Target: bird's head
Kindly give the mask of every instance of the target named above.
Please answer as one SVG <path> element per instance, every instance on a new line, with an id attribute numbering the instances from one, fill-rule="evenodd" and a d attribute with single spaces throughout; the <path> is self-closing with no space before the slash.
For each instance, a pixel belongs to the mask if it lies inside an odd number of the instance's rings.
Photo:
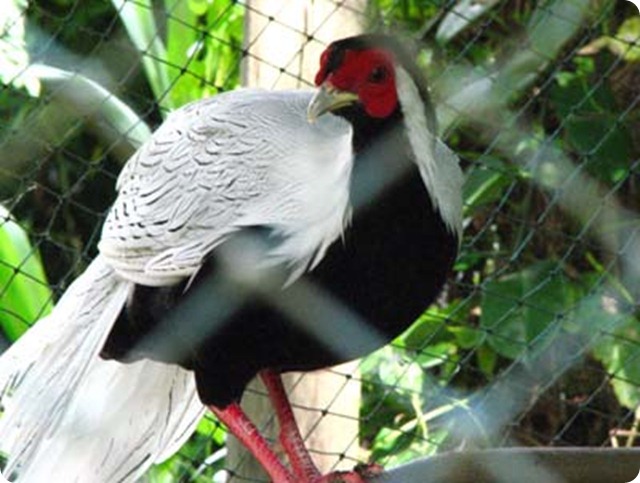
<path id="1" fill-rule="evenodd" d="M 344 39 L 331 43 L 322 54 L 320 60 L 320 67 L 315 78 L 315 83 L 319 89 L 308 107 L 308 115 L 310 122 L 326 112 L 334 112 L 338 114 L 347 110 L 357 110 L 369 118 L 383 120 L 396 114 L 400 109 L 397 81 L 397 68 L 402 67 L 413 77 L 418 76 L 418 82 L 422 85 L 422 77 L 410 56 L 397 39 L 381 34 L 367 34 Z"/>
<path id="2" fill-rule="evenodd" d="M 448 228 L 460 239 L 462 208 L 461 194 L 462 177 L 457 158 L 442 143 L 438 143 L 435 111 L 430 99 L 425 77 L 415 60 L 415 56 L 405 43 L 394 37 L 382 34 L 365 34 L 332 42 L 321 55 L 320 67 L 314 79 L 318 89 L 308 105 L 307 114 L 310 121 L 330 112 L 349 121 L 353 129 L 353 147 L 359 163 L 383 161 L 386 168 L 403 165 L 402 160 L 409 160 L 418 167 L 434 208 L 439 212 Z"/>

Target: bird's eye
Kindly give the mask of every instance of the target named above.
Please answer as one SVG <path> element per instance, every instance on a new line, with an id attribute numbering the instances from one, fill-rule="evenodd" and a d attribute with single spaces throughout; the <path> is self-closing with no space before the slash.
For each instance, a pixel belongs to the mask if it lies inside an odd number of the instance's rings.
<path id="1" fill-rule="evenodd" d="M 370 74 L 368 78 L 369 82 L 376 83 L 381 83 L 385 81 L 389 75 L 389 71 L 387 67 L 383 66 L 379 66 L 374 68 Z"/>

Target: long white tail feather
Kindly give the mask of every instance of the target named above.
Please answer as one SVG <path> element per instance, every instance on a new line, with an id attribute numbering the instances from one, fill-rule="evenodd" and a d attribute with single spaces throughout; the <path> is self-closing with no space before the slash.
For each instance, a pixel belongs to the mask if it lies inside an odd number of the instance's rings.
<path id="1" fill-rule="evenodd" d="M 20 483 L 33 483 L 47 481 L 112 483 L 135 481 L 152 463 L 161 461 L 175 452 L 190 435 L 203 412 L 203 408 L 197 397 L 193 375 L 177 366 L 148 361 L 125 364 L 100 359 L 98 353 L 124 304 L 131 285 L 118 276 L 99 256 L 69 288 L 51 314 L 37 324 L 0 358 L 0 402 L 4 411 L 0 420 L 0 451 L 9 456 L 4 476 Z"/>

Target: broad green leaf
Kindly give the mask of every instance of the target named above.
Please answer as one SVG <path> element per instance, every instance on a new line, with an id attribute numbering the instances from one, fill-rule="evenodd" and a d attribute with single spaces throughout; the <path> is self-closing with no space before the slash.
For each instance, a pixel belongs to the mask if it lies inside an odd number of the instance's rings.
<path id="1" fill-rule="evenodd" d="M 398 447 L 406 447 L 414 435 L 409 435 L 397 429 L 385 427 L 380 430 L 373 443 L 373 447 L 375 448 L 374 455 L 384 456 L 395 453 Z M 409 437 L 409 441 L 407 441 L 407 436 Z"/>
<path id="2" fill-rule="evenodd" d="M 619 181 L 628 174 L 628 168 L 634 156 L 634 148 L 631 136 L 620 116 L 617 104 L 607 83 L 592 81 L 593 59 L 578 59 L 575 60 L 575 72 L 561 72 L 556 75 L 556 83 L 551 90 L 550 99 L 559 117 L 563 119 L 562 130 L 568 147 L 583 159 L 586 170 L 599 179 L 610 183 Z"/>
<path id="3" fill-rule="evenodd" d="M 628 62 L 635 62 L 640 61 L 640 17 L 636 16 L 627 19 L 621 24 L 615 35 L 611 36 L 606 35 L 598 38 L 583 48 L 582 52 L 591 54 L 596 53 L 605 48 L 609 49 L 613 53 Z"/>
<path id="4" fill-rule="evenodd" d="M 226 428 L 218 421 L 208 414 L 200 420 L 196 429 L 196 432 L 207 438 L 211 438 L 214 443 L 220 446 L 224 445 L 227 432 Z"/>
<path id="5" fill-rule="evenodd" d="M 424 312 L 414 324 L 394 341 L 395 346 L 411 350 L 418 350 L 430 345 L 445 341 L 452 341 L 453 337 L 446 329 L 453 324 L 463 324 L 467 317 L 471 301 L 467 300 L 457 300 L 451 301 L 446 307 L 439 307 L 434 305 Z"/>
<path id="6" fill-rule="evenodd" d="M 378 367 L 378 374 L 382 383 L 399 391 L 412 392 L 418 392 L 422 391 L 424 380 L 424 371 L 418 364 L 411 362 L 411 363 L 399 357 L 394 357 Z"/>
<path id="7" fill-rule="evenodd" d="M 470 0 L 460 0 L 454 4 L 451 10 L 442 20 L 438 28 L 436 35 L 436 40 L 441 43 L 446 43 L 468 28 L 476 21 L 491 11 L 498 2 L 498 0 L 486 0 L 482 1 Z"/>
<path id="8" fill-rule="evenodd" d="M 383 363 L 390 358 L 394 357 L 393 347 L 387 345 L 368 355 L 363 358 L 360 364 L 360 371 L 364 374 L 373 374 L 377 372 L 379 365 Z"/>
<path id="9" fill-rule="evenodd" d="M 233 0 L 227 0 L 223 2 L 214 2 L 217 8 L 208 10 L 207 23 L 212 26 L 212 35 L 208 37 L 210 47 L 207 51 L 206 63 L 208 72 L 212 73 L 213 83 L 217 86 L 226 90 L 236 87 L 240 82 L 240 64 L 242 57 L 242 45 L 244 37 L 244 22 L 246 9 Z M 214 62 L 217 62 L 216 68 L 212 67 Z"/>
<path id="10" fill-rule="evenodd" d="M 183 75 L 177 75 L 170 94 L 173 104 L 178 106 L 202 97 L 203 85 L 206 79 L 203 67 L 203 63 L 199 60 L 206 49 L 203 27 L 198 20 L 206 13 L 208 6 L 206 0 L 201 2 L 177 0 L 165 0 L 166 22 L 166 52 L 168 68 L 175 70 L 184 69 Z"/>
<path id="11" fill-rule="evenodd" d="M 227 90 L 239 85 L 239 71 L 240 53 L 244 29 L 244 9 L 231 0 L 225 0 L 213 2 L 208 0 L 165 0 L 165 9 L 167 13 L 166 32 L 167 64 L 173 78 L 174 69 L 176 78 L 170 93 L 173 105 L 181 105 L 191 101 L 215 94 L 221 90 Z"/>
<path id="12" fill-rule="evenodd" d="M 593 296 L 582 304 L 580 315 L 582 320 L 598 322 L 592 323 L 595 340 L 593 355 L 602 363 L 610 377 L 610 381 L 619 403 L 633 411 L 640 406 L 640 321 L 630 313 L 626 313 L 604 296 Z"/>
<path id="13" fill-rule="evenodd" d="M 175 107 L 170 96 L 168 96 L 172 83 L 180 73 L 179 68 L 173 76 L 169 73 L 167 65 L 167 54 L 165 46 L 160 37 L 154 16 L 154 10 L 151 0 L 112 0 L 114 7 L 118 12 L 120 18 L 133 44 L 140 52 L 144 69 L 149 83 L 156 99 L 161 106 L 168 109 Z"/>
<path id="14" fill-rule="evenodd" d="M 450 429 L 444 428 L 440 428 L 429 432 L 428 438 L 422 438 L 414 435 L 410 445 L 403 449 L 400 443 L 396 447 L 392 447 L 392 451 L 385 460 L 385 466 L 390 468 L 406 464 L 417 459 L 433 455 L 437 453 L 451 433 Z"/>
<path id="15" fill-rule="evenodd" d="M 486 335 L 484 331 L 473 327 L 463 326 L 451 326 L 447 328 L 455 337 L 456 345 L 463 349 L 470 349 L 478 347 L 484 340 Z"/>
<path id="16" fill-rule="evenodd" d="M 48 285 L 45 273 L 38 254 L 30 242 L 26 233 L 10 216 L 7 210 L 0 206 L 0 325 L 5 335 L 10 341 L 14 341 L 28 329 L 30 325 L 50 311 L 52 307 L 52 295 Z"/>
<path id="17" fill-rule="evenodd" d="M 208 415 L 201 418 L 196 430 L 187 443 L 182 447 L 177 455 L 151 468 L 145 476 L 145 480 L 149 483 L 172 483 L 183 479 L 188 475 L 189 481 L 195 483 L 203 483 L 212 481 L 212 475 L 223 468 L 224 445 L 227 432 L 225 428 L 212 417 Z"/>
<path id="18" fill-rule="evenodd" d="M 487 283 L 483 286 L 480 326 L 487 334 L 487 342 L 498 354 L 513 359 L 541 350 L 552 338 L 557 329 L 562 325 L 557 315 L 564 314 L 577 298 L 576 289 L 566 278 L 559 264 L 554 261 L 544 261 L 530 266 L 521 271 Z"/>
<path id="19" fill-rule="evenodd" d="M 634 16 L 624 21 L 612 41 L 612 50 L 629 62 L 636 62 L 640 61 L 640 16 Z"/>
<path id="20" fill-rule="evenodd" d="M 487 156 L 482 159 L 482 164 L 476 164 L 467 172 L 463 189 L 463 196 L 465 203 L 465 209 L 469 215 L 476 209 L 481 206 L 497 201 L 503 196 L 505 188 L 510 185 L 515 178 L 515 174 L 514 170 L 508 167 L 506 163 L 497 158 Z"/>
<path id="21" fill-rule="evenodd" d="M 439 381 L 446 381 L 451 375 L 455 373 L 460 358 L 459 353 L 459 346 L 453 341 L 451 342 L 442 342 L 430 345 L 421 350 L 413 356 L 415 363 L 420 367 L 422 371 L 427 371 L 435 367 L 439 367 Z M 426 373 L 427 377 L 430 374 Z"/>
<path id="22" fill-rule="evenodd" d="M 495 374 L 495 370 L 498 360 L 498 354 L 487 344 L 482 344 L 477 348 L 476 353 L 476 357 L 479 367 L 483 374 L 490 377 Z"/>
<path id="23" fill-rule="evenodd" d="M 445 328 L 446 318 L 440 315 L 440 308 L 431 308 L 420 317 L 409 329 L 396 339 L 395 343 L 398 347 L 410 350 L 418 350 L 428 345 L 436 343 L 439 341 L 451 339 Z"/>

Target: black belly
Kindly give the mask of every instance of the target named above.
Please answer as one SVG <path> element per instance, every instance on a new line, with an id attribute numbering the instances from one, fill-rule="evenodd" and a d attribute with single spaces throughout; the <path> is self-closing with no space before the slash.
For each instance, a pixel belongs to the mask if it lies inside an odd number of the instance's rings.
<path id="1" fill-rule="evenodd" d="M 262 369 L 271 368 L 282 371 L 317 369 L 363 356 L 399 335 L 432 303 L 440 291 L 456 255 L 458 241 L 446 229 L 440 217 L 435 213 L 419 175 L 415 173 L 387 190 L 381 198 L 358 213 L 343 240 L 335 242 L 319 266 L 306 276 L 306 280 L 314 283 L 343 303 L 374 328 L 377 338 L 351 337 L 341 351 L 330 348 L 271 305 L 255 299 L 244 304 L 207 338 L 199 339 L 177 358 L 140 343 L 171 310 L 178 310 L 184 293 L 185 285 L 160 289 L 138 286 L 115 325 L 102 351 L 102 357 L 124 361 L 147 357 L 179 364 L 194 371 L 200 397 L 204 403 L 223 407 L 240 398 L 247 383 Z M 216 269 L 212 259 L 192 285 L 196 286 Z"/>

